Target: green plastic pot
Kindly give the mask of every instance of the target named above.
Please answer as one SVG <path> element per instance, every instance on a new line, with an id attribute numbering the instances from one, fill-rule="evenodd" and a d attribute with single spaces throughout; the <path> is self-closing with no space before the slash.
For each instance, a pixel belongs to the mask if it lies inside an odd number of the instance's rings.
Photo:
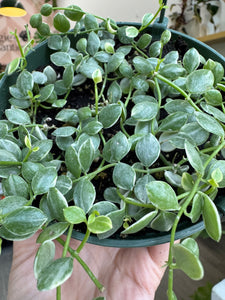
<path id="1" fill-rule="evenodd" d="M 105 239 L 100 239 L 96 236 L 90 236 L 88 242 L 94 244 L 103 246 L 124 248 L 122 247 L 144 247 L 170 242 L 170 232 L 157 232 L 152 230 L 144 233 L 139 233 L 136 235 L 129 235 L 125 238 L 120 237 L 120 235 L 116 234 L 112 237 Z M 189 48 L 193 47 L 197 49 L 201 55 L 203 55 L 206 59 L 210 58 L 222 64 L 225 69 L 225 58 L 212 48 L 196 39 L 182 33 L 172 30 L 171 29 L 172 36 L 172 40 L 176 40 L 179 36 L 186 42 Z M 47 41 L 39 44 L 27 55 L 28 69 L 30 71 L 34 70 L 49 63 L 49 57 L 52 52 L 47 46 Z M 0 118 L 2 118 L 4 114 L 4 110 L 9 107 L 9 86 L 15 83 L 17 75 L 13 73 L 13 75 L 3 77 L 0 82 Z M 204 224 L 202 220 L 192 225 L 191 221 L 183 221 L 178 226 L 176 234 L 176 239 L 184 238 L 200 231 L 204 229 Z M 153 39 L 157 39 L 166 27 L 166 20 L 164 17 L 163 22 L 159 20 L 146 30 L 153 36 Z M 216 197 L 215 202 L 221 214 L 221 219 L 225 214 L 225 197 Z M 84 234 L 80 232 L 74 231 L 72 237 L 81 241 L 84 237 Z M 119 25 L 131 25 L 139 27 L 141 24 L 119 23 Z M 71 43 L 75 45 L 77 39 L 72 37 Z"/>

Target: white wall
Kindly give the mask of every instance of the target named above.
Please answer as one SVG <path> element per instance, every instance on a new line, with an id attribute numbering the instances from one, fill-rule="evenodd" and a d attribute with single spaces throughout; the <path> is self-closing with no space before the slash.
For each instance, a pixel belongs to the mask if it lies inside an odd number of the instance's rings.
<path id="1" fill-rule="evenodd" d="M 158 8 L 158 0 L 99 0 L 57 0 L 57 4 L 67 6 L 72 4 L 80 6 L 84 11 L 98 15 L 104 17 L 109 17 L 117 21 L 128 21 L 141 22 L 142 16 L 146 13 L 155 13 Z M 168 6 L 176 1 L 168 0 Z M 169 13 L 168 9 L 166 13 Z"/>

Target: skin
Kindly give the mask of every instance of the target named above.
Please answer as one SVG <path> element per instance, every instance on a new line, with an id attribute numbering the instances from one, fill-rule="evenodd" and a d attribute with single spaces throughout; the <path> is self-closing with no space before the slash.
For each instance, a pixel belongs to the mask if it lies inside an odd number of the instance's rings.
<path id="1" fill-rule="evenodd" d="M 123 299 L 126 300 L 149 300 L 154 299 L 155 292 L 160 282 L 165 270 L 163 266 L 168 257 L 169 245 L 165 244 L 146 248 L 134 248 L 126 249 L 110 248 L 87 244 L 82 251 L 80 255 L 106 289 L 102 293 L 98 291 L 93 283 L 80 265 L 74 260 L 74 270 L 71 277 L 62 285 L 62 300 L 91 300 L 95 297 L 102 296 L 106 296 L 107 300 Z M 14 242 L 13 259 L 9 280 L 7 300 L 16 300 L 20 299 L 27 300 L 54 300 L 56 296 L 55 290 L 41 292 L 36 289 L 36 281 L 33 274 L 33 264 L 36 251 L 39 245 L 35 243 L 38 233 L 24 241 Z M 56 243 L 56 257 L 61 257 L 62 253 L 62 246 Z M 76 249 L 80 242 L 72 239 L 70 246 Z"/>

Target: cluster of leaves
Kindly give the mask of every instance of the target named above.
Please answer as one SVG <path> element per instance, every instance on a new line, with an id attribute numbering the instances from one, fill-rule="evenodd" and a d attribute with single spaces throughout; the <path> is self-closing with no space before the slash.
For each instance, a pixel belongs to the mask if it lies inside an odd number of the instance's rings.
<path id="1" fill-rule="evenodd" d="M 0 173 L 5 199 L 0 201 L 0 236 L 9 240 L 20 240 L 28 238 L 38 230 L 43 229 L 37 240 L 40 245 L 35 262 L 35 273 L 40 291 L 60 286 L 71 274 L 73 269 L 73 258 L 78 260 L 87 271 L 87 267 L 78 255 L 92 232 L 101 239 L 108 238 L 118 231 L 125 237 L 143 230 L 171 231 L 171 246 L 168 264 L 171 269 L 178 268 L 194 279 L 200 279 L 203 275 L 203 269 L 199 259 L 198 246 L 194 239 L 188 237 L 180 244 L 173 245 L 177 226 L 183 215 L 195 224 L 202 217 L 209 236 L 219 242 L 221 235 L 221 220 L 214 201 L 219 188 L 225 188 L 224 135 L 225 111 L 222 94 L 225 89 L 223 66 L 219 63 L 205 58 L 194 48 L 189 49 L 180 61 L 178 50 L 174 50 L 163 56 L 163 47 L 172 39 L 169 29 L 163 32 L 160 39 L 155 41 L 151 28 L 146 29 L 155 19 L 157 15 L 145 14 L 139 27 L 128 25 L 119 26 L 110 19 L 103 19 L 84 12 L 75 5 L 65 8 L 64 13 L 58 12 L 54 17 L 54 26 L 58 33 L 51 33 L 48 25 L 43 22 L 42 17 L 50 15 L 57 8 L 45 3 L 40 13 L 31 17 L 30 23 L 43 36 L 49 37 L 43 46 L 51 48 L 50 63 L 41 71 L 28 72 L 24 63 L 25 56 L 11 62 L 5 72 L 9 74 L 20 71 L 15 84 L 9 87 L 11 107 L 5 110 L 6 119 L 0 121 Z M 76 109 L 68 106 L 68 97 L 75 90 L 82 89 L 86 82 L 91 82 L 95 102 Z M 74 251 L 67 246 L 74 227 L 82 223 L 86 225 L 86 232 L 79 248 Z M 100 201 L 94 182 L 104 177 L 110 177 L 111 185 L 103 191 L 104 200 Z M 55 111 L 55 118 L 60 126 L 50 126 L 45 118 L 37 123 L 38 112 Z M 54 261 L 54 239 L 64 245 L 63 257 Z M 67 231 L 67 241 L 63 242 L 60 236 Z M 56 68 L 62 69 L 62 76 L 58 76 Z M 169 289 L 168 298 L 176 297 Z M 90 275 L 100 289 L 101 285 Z M 71 22 L 76 23 L 70 31 Z M 164 6 L 160 0 L 160 11 Z M 71 256 L 65 256 L 68 250 Z"/>

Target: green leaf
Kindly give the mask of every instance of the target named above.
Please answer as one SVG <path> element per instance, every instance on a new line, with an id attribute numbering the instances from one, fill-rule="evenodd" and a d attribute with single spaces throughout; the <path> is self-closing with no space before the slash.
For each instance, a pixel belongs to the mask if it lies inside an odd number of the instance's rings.
<path id="1" fill-rule="evenodd" d="M 149 48 L 149 53 L 150 57 L 157 57 L 159 56 L 161 51 L 162 45 L 160 41 L 156 41 L 152 43 Z"/>
<path id="2" fill-rule="evenodd" d="M 89 169 L 95 157 L 95 148 L 91 139 L 90 138 L 85 141 L 84 142 L 79 149 L 78 154 L 78 160 L 82 170 L 84 171 L 82 172 L 88 172 Z"/>
<path id="3" fill-rule="evenodd" d="M 14 142 L 7 139 L 0 139 L 0 149 L 3 149 L 11 153 L 20 161 L 22 157 L 22 153 L 20 147 Z M 1 125 L 0 127 L 1 129 Z"/>
<path id="4" fill-rule="evenodd" d="M 121 232 L 121 234 L 132 234 L 138 232 L 147 226 L 157 214 L 157 211 L 151 211 L 151 212 L 147 214 L 137 221 Z"/>
<path id="5" fill-rule="evenodd" d="M 139 33 L 139 31 L 136 27 L 132 26 L 128 26 L 126 29 L 126 36 L 131 38 L 135 38 Z"/>
<path id="6" fill-rule="evenodd" d="M 38 276 L 37 283 L 38 290 L 43 291 L 53 289 L 59 286 L 65 282 L 71 275 L 73 271 L 73 259 L 70 257 L 64 257 L 56 260 L 50 263 L 40 272 Z"/>
<path id="7" fill-rule="evenodd" d="M 64 216 L 67 222 L 69 222 L 71 224 L 79 224 L 85 222 L 86 224 L 86 215 L 83 209 L 77 206 L 71 206 L 63 209 Z"/>
<path id="8" fill-rule="evenodd" d="M 141 35 L 137 42 L 137 47 L 141 49 L 145 49 L 150 43 L 152 39 L 152 36 L 149 34 L 147 33 L 145 33 Z"/>
<path id="9" fill-rule="evenodd" d="M 109 162 L 114 163 L 112 162 L 117 162 L 123 159 L 129 151 L 130 149 L 130 145 L 128 140 L 126 136 L 122 132 L 118 132 L 115 136 L 106 142 L 103 149 L 103 157 Z"/>
<path id="10" fill-rule="evenodd" d="M 173 255 L 175 259 L 176 263 L 176 268 L 180 269 L 187 274 L 190 278 L 194 280 L 199 280 L 203 278 L 204 272 L 203 267 L 198 257 L 190 250 L 183 245 L 181 244 L 175 244 L 173 247 Z"/>
<path id="11" fill-rule="evenodd" d="M 176 131 L 180 129 L 187 121 L 188 117 L 188 114 L 184 112 L 178 111 L 180 112 L 175 112 L 171 114 L 170 114 L 162 120 L 161 125 L 160 123 L 159 130 L 162 131 Z"/>
<path id="12" fill-rule="evenodd" d="M 172 227 L 176 218 L 176 214 L 171 212 L 165 211 L 161 211 L 155 218 L 151 223 L 151 228 L 158 231 L 163 232 L 168 232 Z"/>
<path id="13" fill-rule="evenodd" d="M 225 186 L 225 161 L 223 160 L 218 160 L 212 163 L 207 171 L 207 178 L 208 180 L 212 178 L 213 178 L 213 172 L 218 169 L 221 171 L 222 176 L 222 180 L 218 182 L 217 183 L 220 188 L 224 188 Z"/>
<path id="14" fill-rule="evenodd" d="M 67 65 L 63 73 L 63 82 L 66 88 L 68 88 L 68 89 L 72 87 L 74 76 L 74 70 L 72 65 L 68 65 L 68 67 Z"/>
<path id="15" fill-rule="evenodd" d="M 213 115 L 214 118 L 224 123 L 225 123 L 225 115 L 220 109 L 213 106 L 205 103 L 206 102 L 201 102 L 201 104 L 200 104 L 204 111 L 211 115 Z"/>
<path id="16" fill-rule="evenodd" d="M 218 242 L 221 238 L 222 233 L 222 229 L 220 216 L 215 204 L 214 203 L 210 198 L 209 196 L 204 193 L 200 192 L 204 200 L 204 202 L 202 212 L 203 219 L 205 226 L 206 231 L 211 238 Z"/>
<path id="17" fill-rule="evenodd" d="M 71 190 L 72 186 L 72 181 L 70 177 L 66 175 L 62 175 L 58 176 L 57 180 L 56 185 L 55 187 L 64 195 L 69 191 Z"/>
<path id="18" fill-rule="evenodd" d="M 195 114 L 196 119 L 200 126 L 207 131 L 219 136 L 224 137 L 224 130 L 220 123 L 211 116 L 210 116 L 205 113 L 196 111 Z"/>
<path id="19" fill-rule="evenodd" d="M 48 192 L 47 199 L 48 208 L 49 208 L 51 215 L 53 218 L 61 222 L 64 222 L 65 220 L 63 209 L 68 207 L 68 204 L 66 199 L 63 195 L 57 188 L 53 187 L 51 187 Z"/>
<path id="20" fill-rule="evenodd" d="M 29 116 L 27 112 L 23 110 L 15 108 L 10 108 L 12 109 L 6 109 L 5 112 L 7 118 L 10 122 L 14 124 L 19 125 L 31 124 L 31 121 Z"/>
<path id="21" fill-rule="evenodd" d="M 43 224 L 47 221 L 47 218 L 45 214 L 39 209 L 35 207 L 27 206 L 16 209 L 16 210 L 13 211 L 4 218 L 2 223 L 5 228 L 10 232 L 16 235 L 21 236 L 22 236 L 34 233 L 39 229 L 41 228 Z"/>
<path id="22" fill-rule="evenodd" d="M 80 21 L 84 14 L 85 14 L 79 6 L 75 5 L 70 5 L 66 8 L 71 8 L 71 10 L 65 10 L 64 13 L 66 16 L 68 18 L 73 21 Z"/>
<path id="23" fill-rule="evenodd" d="M 43 84 L 42 85 L 46 83 L 47 81 L 47 77 L 44 73 L 37 71 L 33 71 L 32 74 L 33 79 L 35 83 L 39 84 Z"/>
<path id="24" fill-rule="evenodd" d="M 88 35 L 87 44 L 87 52 L 92 56 L 94 56 L 97 52 L 100 46 L 100 40 L 97 34 L 93 31 Z"/>
<path id="25" fill-rule="evenodd" d="M 52 134 L 52 135 L 61 137 L 65 137 L 70 136 L 74 134 L 76 130 L 76 128 L 71 126 L 63 126 L 65 127 L 60 127 L 53 131 Z"/>
<path id="26" fill-rule="evenodd" d="M 207 103 L 213 106 L 219 106 L 221 105 L 223 100 L 223 96 L 222 96 L 221 92 L 215 89 L 212 89 L 208 90 L 205 94 L 205 99 Z"/>
<path id="27" fill-rule="evenodd" d="M 43 164 L 32 162 L 27 161 L 29 162 L 24 162 L 22 166 L 22 174 L 25 180 L 30 181 L 28 182 L 32 181 L 32 180 L 34 176 L 39 170 L 44 169 L 46 168 L 42 165 Z"/>
<path id="28" fill-rule="evenodd" d="M 34 275 L 36 279 L 37 279 L 39 275 L 44 268 L 46 268 L 49 263 L 53 262 L 55 254 L 55 246 L 54 242 L 50 241 L 47 241 L 40 246 L 36 254 L 34 262 Z"/>
<path id="29" fill-rule="evenodd" d="M 69 31 L 70 27 L 70 23 L 69 21 L 65 15 L 59 12 L 54 16 L 53 23 L 53 24 L 56 30 L 57 30 L 64 33 L 65 32 Z"/>
<path id="30" fill-rule="evenodd" d="M 118 104 L 114 103 L 106 106 L 100 111 L 99 116 L 99 120 L 102 124 L 104 128 L 108 128 L 113 126 L 118 120 L 120 118 L 122 111 L 122 107 Z"/>
<path id="31" fill-rule="evenodd" d="M 138 158 L 143 165 L 147 167 L 149 167 L 158 159 L 160 152 L 160 145 L 158 141 L 155 137 L 155 136 L 150 133 L 148 134 L 147 134 L 137 142 L 135 149 L 136 154 Z M 145 150 L 148 149 L 148 151 Z"/>
<path id="32" fill-rule="evenodd" d="M 27 182 L 21 177 L 17 175 L 13 175 L 13 174 L 7 178 L 2 181 L 2 185 L 5 197 L 6 196 L 16 195 L 27 199 L 29 195 L 29 190 Z"/>
<path id="33" fill-rule="evenodd" d="M 39 150 L 32 152 L 30 156 L 29 157 L 29 161 L 38 162 L 39 162 L 45 158 L 49 153 L 52 147 L 53 143 L 53 141 L 49 139 L 47 141 L 47 139 L 45 140 L 40 140 L 34 143 L 33 145 L 33 149 L 35 148 Z"/>
<path id="34" fill-rule="evenodd" d="M 116 53 L 112 55 L 109 59 L 107 66 L 107 69 L 108 73 L 115 72 L 117 70 L 124 59 L 124 54 L 120 52 L 116 52 Z"/>
<path id="35" fill-rule="evenodd" d="M 203 69 L 199 69 L 201 70 L 196 70 L 189 74 L 187 78 L 186 85 L 186 86 L 188 90 L 191 94 L 202 94 L 213 87 L 214 81 L 214 77 L 213 73 L 209 70 Z"/>
<path id="36" fill-rule="evenodd" d="M 194 48 L 190 48 L 185 54 L 183 58 L 183 62 L 184 68 L 188 71 L 186 72 L 190 73 L 197 69 L 200 63 L 200 57 L 199 52 Z"/>
<path id="37" fill-rule="evenodd" d="M 81 167 L 78 159 L 78 155 L 76 150 L 71 146 L 70 146 L 66 149 L 65 156 L 65 162 L 68 169 L 75 177 L 75 178 L 79 178 L 79 177 L 81 173 Z"/>
<path id="38" fill-rule="evenodd" d="M 132 190 L 134 186 L 136 178 L 136 174 L 134 170 L 130 165 L 123 163 L 119 163 L 114 167 L 113 174 L 113 181 L 115 185 L 119 188 L 127 190 Z"/>
<path id="39" fill-rule="evenodd" d="M 96 135 L 103 127 L 103 125 L 98 121 L 94 120 L 89 122 L 83 127 L 82 131 L 88 134 L 89 135 Z"/>
<path id="40" fill-rule="evenodd" d="M 149 199 L 147 195 L 146 186 L 146 184 L 154 180 L 155 180 L 154 177 L 148 174 L 138 179 L 135 185 L 134 190 L 135 195 L 140 202 L 145 203 L 149 203 Z"/>
<path id="41" fill-rule="evenodd" d="M 51 62 L 52 61 L 56 66 L 66 66 L 72 64 L 72 62 L 71 58 L 69 54 L 65 52 L 57 52 L 50 55 Z"/>
<path id="42" fill-rule="evenodd" d="M 35 195 L 40 195 L 48 192 L 50 188 L 55 186 L 57 178 L 57 172 L 55 168 L 53 167 L 45 167 L 47 168 L 41 169 L 34 175 L 34 176 L 31 183 L 32 189 Z"/>
<path id="43" fill-rule="evenodd" d="M 165 65 L 161 68 L 160 69 L 159 73 L 169 79 L 174 80 L 184 75 L 185 75 L 185 70 L 181 65 L 170 63 L 172 64 L 167 64 Z"/>
<path id="44" fill-rule="evenodd" d="M 84 20 L 85 28 L 88 30 L 98 29 L 99 25 L 98 26 L 98 22 L 94 15 L 90 14 L 85 14 Z"/>
<path id="45" fill-rule="evenodd" d="M 101 234 L 110 230 L 111 228 L 112 230 L 112 223 L 110 218 L 106 216 L 99 216 L 92 218 L 91 216 L 93 215 L 90 215 L 88 219 L 88 223 L 87 224 L 89 231 L 95 234 Z"/>
<path id="46" fill-rule="evenodd" d="M 136 103 L 132 109 L 131 113 L 131 117 L 135 119 L 136 120 L 143 122 L 143 121 L 147 121 L 151 120 L 157 116 L 159 108 L 157 103 L 155 103 L 147 101 Z"/>
<path id="47" fill-rule="evenodd" d="M 33 78 L 31 73 L 25 70 L 19 74 L 19 75 L 17 79 L 16 84 L 17 87 L 24 96 L 26 96 L 28 95 L 28 91 L 32 91 L 34 83 Z"/>
<path id="48" fill-rule="evenodd" d="M 6 72 L 7 70 L 7 75 L 10 75 L 15 72 L 18 68 L 20 64 L 21 58 L 19 57 L 14 59 L 9 63 L 9 65 L 7 67 Z"/>
<path id="49" fill-rule="evenodd" d="M 204 172 L 204 168 L 203 163 L 200 156 L 198 151 L 196 149 L 190 142 L 186 140 L 185 143 L 185 149 L 188 161 L 189 161 L 191 165 L 195 170 L 196 172 L 202 174 L 202 176 Z"/>
<path id="50" fill-rule="evenodd" d="M 96 197 L 96 193 L 95 188 L 91 182 L 89 180 L 85 179 L 81 179 L 75 186 L 73 196 L 75 205 L 78 206 L 84 210 L 86 214 L 90 210 L 94 202 Z"/>
<path id="51" fill-rule="evenodd" d="M 0 210 L 2 215 L 8 214 L 9 213 L 17 209 L 18 208 L 22 207 L 26 205 L 28 200 L 25 198 L 20 196 L 16 196 L 12 195 L 14 196 L 6 196 L 5 198 L 1 199 L 0 204 Z"/>
<path id="52" fill-rule="evenodd" d="M 40 244 L 47 242 L 45 241 L 50 241 L 55 239 L 61 236 L 67 229 L 69 225 L 67 222 L 56 222 L 58 223 L 54 223 L 45 228 L 44 229 L 39 235 L 36 241 L 38 243 L 42 243 Z"/>
<path id="53" fill-rule="evenodd" d="M 151 63 L 148 59 L 145 58 L 140 56 L 135 56 L 133 60 L 133 64 L 137 72 L 144 75 L 147 75 L 153 71 L 154 69 Z"/>
<path id="54" fill-rule="evenodd" d="M 157 208 L 161 210 L 179 210 L 179 207 L 177 198 L 175 193 L 171 186 L 165 182 L 161 181 L 153 181 L 146 184 L 147 194 L 151 203 Z"/>
<path id="55" fill-rule="evenodd" d="M 48 47 L 53 50 L 61 50 L 62 46 L 62 37 L 59 35 L 53 35 L 49 37 L 47 41 L 48 43 Z"/>
<path id="56" fill-rule="evenodd" d="M 194 197 L 192 201 L 191 211 L 188 214 L 186 211 L 185 215 L 186 215 L 191 219 L 192 223 L 196 223 L 199 219 L 202 213 L 203 202 L 202 195 L 198 193 L 194 196 Z"/>
<path id="57" fill-rule="evenodd" d="M 107 217 L 109 217 L 112 223 L 112 229 L 104 233 L 98 234 L 98 238 L 100 239 L 104 239 L 110 237 L 112 235 L 122 226 L 124 217 L 125 215 L 125 209 L 120 209 L 122 210 L 117 210 L 109 213 L 108 215 L 107 213 Z"/>

